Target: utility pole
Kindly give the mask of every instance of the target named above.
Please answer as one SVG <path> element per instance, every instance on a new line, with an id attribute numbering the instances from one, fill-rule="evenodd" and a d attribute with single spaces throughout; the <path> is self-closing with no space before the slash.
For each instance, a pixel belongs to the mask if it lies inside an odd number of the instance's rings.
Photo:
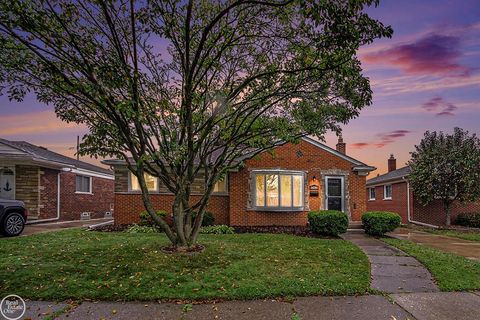
<path id="1" fill-rule="evenodd" d="M 76 155 L 78 161 L 79 159 L 79 146 L 80 142 L 79 135 L 77 135 L 77 140 L 76 151 Z"/>

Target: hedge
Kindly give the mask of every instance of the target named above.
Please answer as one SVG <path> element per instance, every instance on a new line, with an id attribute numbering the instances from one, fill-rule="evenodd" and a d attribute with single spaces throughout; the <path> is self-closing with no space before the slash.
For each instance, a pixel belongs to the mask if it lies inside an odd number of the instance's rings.
<path id="1" fill-rule="evenodd" d="M 393 212 L 379 211 L 373 211 L 371 212 L 367 212 L 362 215 L 362 221 L 365 232 L 370 235 L 379 236 L 383 235 L 388 232 L 392 231 L 399 227 L 401 223 L 401 218 L 398 214 Z"/>
<path id="2" fill-rule="evenodd" d="M 204 214 L 201 226 L 210 226 L 214 225 L 215 220 L 213 215 L 211 212 L 205 211 Z M 195 212 L 193 212 L 192 217 L 192 221 L 194 221 L 197 213 Z"/>
<path id="3" fill-rule="evenodd" d="M 211 226 L 207 226 L 201 227 L 200 232 L 202 234 L 233 234 L 235 233 L 235 229 L 232 227 L 225 225 L 215 225 Z"/>
<path id="4" fill-rule="evenodd" d="M 144 211 L 140 213 L 140 220 L 139 225 L 142 226 L 156 226 L 156 224 L 150 215 L 147 211 Z M 164 218 L 168 217 L 166 216 L 168 215 L 166 211 L 161 210 L 157 210 L 156 212 L 157 216 Z"/>
<path id="5" fill-rule="evenodd" d="M 455 224 L 467 227 L 480 228 L 480 213 L 463 213 L 458 215 L 456 219 Z"/>
<path id="6" fill-rule="evenodd" d="M 322 211 L 315 211 L 309 212 L 308 216 L 309 228 L 315 233 L 325 235 L 336 236 L 347 231 L 349 221 L 347 215 L 343 212 L 332 210 L 324 210 Z"/>

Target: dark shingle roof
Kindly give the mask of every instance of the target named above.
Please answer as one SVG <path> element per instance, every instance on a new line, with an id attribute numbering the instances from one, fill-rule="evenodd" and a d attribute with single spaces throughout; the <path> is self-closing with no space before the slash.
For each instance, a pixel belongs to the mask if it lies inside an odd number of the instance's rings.
<path id="1" fill-rule="evenodd" d="M 106 174 L 114 174 L 111 170 L 107 169 L 68 157 L 49 150 L 45 148 L 34 145 L 24 141 L 12 141 L 0 138 L 0 142 L 14 148 L 18 149 L 28 154 L 34 158 L 55 162 L 72 166 L 82 169 L 101 173 Z"/>
<path id="2" fill-rule="evenodd" d="M 397 180 L 403 178 L 401 177 L 407 176 L 410 174 L 411 170 L 410 166 L 406 166 L 376 177 L 371 179 L 367 181 L 367 186 L 369 185 L 373 185 L 389 181 Z"/>

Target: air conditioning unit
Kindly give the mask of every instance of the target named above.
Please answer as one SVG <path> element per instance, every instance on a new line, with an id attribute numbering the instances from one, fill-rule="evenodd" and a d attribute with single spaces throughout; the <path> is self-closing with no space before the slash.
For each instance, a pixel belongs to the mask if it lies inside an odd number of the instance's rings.
<path id="1" fill-rule="evenodd" d="M 80 218 L 82 220 L 87 220 L 91 219 L 91 213 L 89 212 L 82 212 Z"/>

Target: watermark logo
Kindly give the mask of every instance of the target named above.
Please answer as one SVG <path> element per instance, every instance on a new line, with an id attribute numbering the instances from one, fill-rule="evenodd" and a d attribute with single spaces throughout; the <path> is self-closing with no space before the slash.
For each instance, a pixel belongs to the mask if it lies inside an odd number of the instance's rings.
<path id="1" fill-rule="evenodd" d="M 9 295 L 2 299 L 0 306 L 0 312 L 2 316 L 9 320 L 17 320 L 21 318 L 25 314 L 26 310 L 26 305 L 24 300 L 20 297 L 16 295 Z"/>

